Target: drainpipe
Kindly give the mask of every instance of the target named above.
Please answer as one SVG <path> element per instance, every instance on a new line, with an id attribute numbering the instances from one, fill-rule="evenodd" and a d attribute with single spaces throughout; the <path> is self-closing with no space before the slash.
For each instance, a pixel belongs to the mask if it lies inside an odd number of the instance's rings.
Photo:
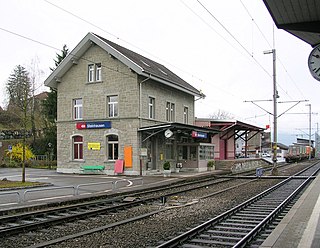
<path id="1" fill-rule="evenodd" d="M 142 83 L 143 83 L 150 79 L 151 75 L 150 73 L 149 76 L 145 79 L 140 82 L 139 87 L 139 129 L 142 125 Z M 140 158 L 140 164 L 139 162 L 140 170 L 140 176 L 142 176 L 143 168 L 143 159 L 141 155 Z M 142 133 L 140 136 L 140 142 L 142 146 Z"/>
<path id="2" fill-rule="evenodd" d="M 140 82 L 139 87 L 139 127 L 143 126 L 142 125 L 142 83 L 143 83 L 150 79 L 151 75 L 150 73 L 149 76 L 145 79 Z"/>

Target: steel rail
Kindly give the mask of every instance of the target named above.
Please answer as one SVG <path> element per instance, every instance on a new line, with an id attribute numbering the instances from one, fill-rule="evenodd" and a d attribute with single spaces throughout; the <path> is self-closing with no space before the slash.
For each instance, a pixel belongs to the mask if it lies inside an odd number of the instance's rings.
<path id="1" fill-rule="evenodd" d="M 309 175 L 304 181 L 302 176 L 301 179 L 293 180 L 294 176 L 290 177 L 267 190 L 252 198 L 237 206 L 202 224 L 187 231 L 157 246 L 157 248 L 163 248 L 178 247 L 183 244 L 191 242 L 190 246 L 191 248 L 193 243 L 200 244 L 201 247 L 201 242 L 205 242 L 204 237 L 202 241 L 201 238 L 196 239 L 195 237 L 199 237 L 201 233 L 213 228 L 217 224 L 223 221 L 227 224 L 227 219 L 231 216 L 245 209 L 245 207 L 257 202 L 264 197 L 270 195 L 273 191 L 273 193 L 280 189 L 281 187 L 286 186 L 288 182 L 296 182 L 300 180 L 303 181 L 298 187 L 294 186 L 295 187 L 287 197 L 278 204 L 270 213 L 266 214 L 260 214 L 259 218 L 260 217 L 264 218 L 248 230 L 246 234 L 241 238 L 233 238 L 235 241 L 225 244 L 226 246 L 239 247 L 243 247 L 256 236 L 258 232 L 280 213 L 281 210 L 284 209 L 295 196 L 305 188 L 314 177 L 312 176 L 319 172 L 319 163 L 313 164 L 318 166 L 316 170 L 312 171 Z M 299 174 L 304 173 L 308 170 L 313 170 L 312 165 L 302 172 L 296 173 L 295 177 Z M 244 219 L 239 225 L 239 227 L 248 225 Z M 212 246 L 215 242 L 208 240 L 207 242 Z M 224 236 L 219 236 L 220 240 L 224 238 Z M 194 245 L 195 248 L 198 245 Z M 182 247 L 188 247 L 187 245 Z"/>

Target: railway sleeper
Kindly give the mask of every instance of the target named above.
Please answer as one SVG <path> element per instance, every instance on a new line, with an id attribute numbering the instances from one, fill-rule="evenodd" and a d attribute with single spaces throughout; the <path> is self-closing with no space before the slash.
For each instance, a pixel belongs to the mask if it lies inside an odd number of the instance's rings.
<path id="1" fill-rule="evenodd" d="M 246 233 L 240 232 L 234 232 L 226 231 L 212 230 L 208 230 L 206 233 L 217 235 L 230 235 L 234 236 L 243 237 L 247 234 Z"/>
<path id="2" fill-rule="evenodd" d="M 261 207 L 256 206 L 252 205 L 253 206 L 249 206 L 245 208 L 249 211 L 251 210 L 252 211 L 256 211 L 254 210 L 258 211 L 261 210 Z M 267 207 L 262 208 L 266 211 L 271 211 L 269 212 L 273 211 L 274 208 L 268 207 Z"/>
<path id="3" fill-rule="evenodd" d="M 237 223 L 227 222 L 223 222 L 219 224 L 221 225 L 233 227 L 242 227 L 245 225 L 242 223 Z M 249 227 L 253 228 L 256 227 L 256 224 L 247 223 L 246 222 L 245 227 Z"/>
<path id="4" fill-rule="evenodd" d="M 260 223 L 264 218 L 262 217 L 254 217 L 246 218 L 242 216 L 232 216 L 232 218 L 231 219 L 239 222 L 244 221 L 252 221 Z"/>
<path id="5" fill-rule="evenodd" d="M 244 213 L 251 213 L 249 214 L 255 213 L 259 213 L 257 214 L 261 213 L 268 214 L 272 212 L 273 211 L 263 209 L 257 210 L 259 209 L 255 210 L 242 210 L 239 212 Z"/>
<path id="6" fill-rule="evenodd" d="M 227 241 L 231 240 L 229 241 L 238 241 L 242 238 L 237 237 L 227 236 L 216 236 L 204 234 L 202 234 L 197 237 L 203 239 L 208 240 L 217 240 L 221 241 L 222 240 Z"/>
<path id="7" fill-rule="evenodd" d="M 240 213 L 240 212 L 235 215 L 237 216 L 242 216 L 247 218 L 252 217 L 260 218 L 259 217 L 265 218 L 266 216 L 266 214 L 249 213 Z"/>
<path id="8" fill-rule="evenodd" d="M 226 222 L 239 223 L 244 223 L 242 224 L 249 223 L 253 223 L 257 224 L 261 222 L 260 220 L 253 220 L 249 219 L 251 220 L 245 219 L 236 219 L 232 218 L 230 219 Z"/>
<path id="9" fill-rule="evenodd" d="M 195 243 L 199 245 L 199 244 L 214 245 L 220 245 L 229 246 L 233 246 L 238 242 L 227 242 L 216 240 L 207 240 L 197 239 L 193 239 L 191 240 L 190 241 L 190 242 Z"/>
<path id="10" fill-rule="evenodd" d="M 241 232 L 246 233 L 251 231 L 252 229 L 253 228 L 242 227 L 244 226 L 238 227 L 240 226 L 236 227 L 230 227 L 219 225 L 218 225 L 214 227 L 218 230 L 222 230 L 231 232 L 235 231 L 236 232 Z"/>

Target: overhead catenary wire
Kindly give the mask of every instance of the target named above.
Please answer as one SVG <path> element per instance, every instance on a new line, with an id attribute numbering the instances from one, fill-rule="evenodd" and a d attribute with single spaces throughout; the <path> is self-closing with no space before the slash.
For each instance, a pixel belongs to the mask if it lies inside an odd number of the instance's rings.
<path id="1" fill-rule="evenodd" d="M 174 65 L 169 62 L 162 59 L 149 52 L 144 50 L 137 46 L 129 42 L 124 40 L 108 31 L 89 21 L 84 18 L 81 17 L 62 7 L 52 3 L 51 2 L 47 0 L 42 0 L 45 2 L 61 10 L 86 23 L 95 27 L 109 35 L 110 35 L 118 40 L 119 40 L 143 52 L 152 56 L 152 57 L 160 60 L 184 73 L 190 75 L 191 77 L 196 79 L 202 83 L 204 83 L 204 80 L 193 74 L 188 71 L 186 71 Z M 239 96 L 233 94 L 229 91 L 222 89 L 222 88 L 215 85 L 215 89 L 216 88 L 223 92 L 239 99 L 239 102 L 244 100 L 242 100 Z M 200 16 L 197 17 L 201 18 Z M 227 39 L 226 42 L 228 42 Z M 230 45 L 232 45 L 231 42 Z"/>
<path id="2" fill-rule="evenodd" d="M 21 34 L 19 34 L 15 32 L 8 30 L 4 28 L 0 27 L 0 31 L 1 29 L 3 31 L 19 37 L 39 44 L 55 50 L 57 51 L 61 51 L 62 50 L 53 46 L 40 41 L 34 39 Z M 133 77 L 133 75 L 123 72 L 120 71 L 116 69 L 109 67 L 105 65 L 101 64 L 101 66 L 107 69 L 111 70 L 115 72 L 120 73 L 127 76 Z M 96 61 L 91 60 L 84 57 L 82 57 L 78 59 L 84 60 L 90 63 L 96 63 Z M 69 52 L 68 55 L 74 55 L 74 56 L 76 55 L 71 53 L 73 52 Z"/>
<path id="3" fill-rule="evenodd" d="M 252 21 L 254 23 L 261 35 L 267 43 L 268 44 L 270 49 L 274 48 L 273 47 L 270 43 L 266 36 L 259 26 L 256 22 L 255 20 L 242 0 L 240 0 L 240 2 L 245 10 L 247 14 L 248 14 Z M 305 98 L 302 92 L 292 77 L 289 73 L 286 67 L 279 56 L 277 54 L 277 59 L 280 63 L 286 73 L 291 81 L 292 81 L 295 86 L 303 98 Z M 278 82 L 277 84 L 281 89 L 281 87 Z M 287 95 L 289 96 L 288 93 Z"/>

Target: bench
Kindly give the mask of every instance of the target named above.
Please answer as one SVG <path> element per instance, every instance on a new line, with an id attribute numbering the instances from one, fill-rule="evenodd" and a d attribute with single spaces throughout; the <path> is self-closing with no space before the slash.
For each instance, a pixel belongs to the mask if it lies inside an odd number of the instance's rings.
<path id="1" fill-rule="evenodd" d="M 80 167 L 81 171 L 84 172 L 94 172 L 98 171 L 100 172 L 104 170 L 105 168 L 105 166 L 101 165 L 84 165 Z"/>

